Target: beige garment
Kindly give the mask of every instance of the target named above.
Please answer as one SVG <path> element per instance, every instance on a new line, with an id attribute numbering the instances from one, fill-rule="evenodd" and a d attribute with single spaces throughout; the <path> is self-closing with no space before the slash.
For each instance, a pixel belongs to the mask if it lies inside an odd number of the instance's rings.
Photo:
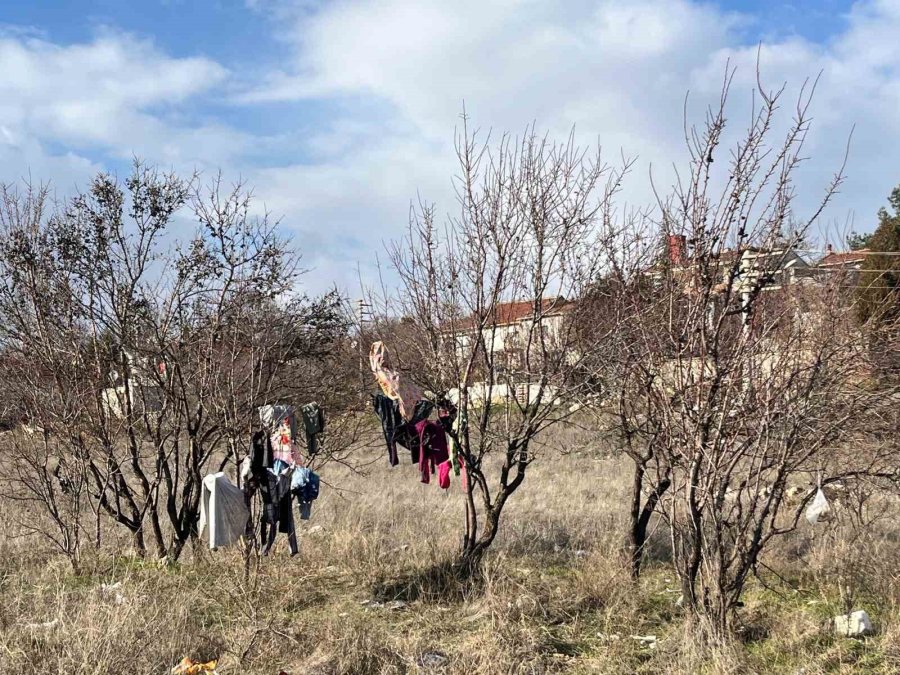
<path id="1" fill-rule="evenodd" d="M 408 422 L 412 417 L 416 402 L 423 398 L 422 391 L 416 385 L 402 380 L 399 374 L 391 368 L 387 349 L 381 341 L 373 342 L 370 352 L 370 366 L 382 391 L 388 398 L 398 401 L 401 415 Z"/>

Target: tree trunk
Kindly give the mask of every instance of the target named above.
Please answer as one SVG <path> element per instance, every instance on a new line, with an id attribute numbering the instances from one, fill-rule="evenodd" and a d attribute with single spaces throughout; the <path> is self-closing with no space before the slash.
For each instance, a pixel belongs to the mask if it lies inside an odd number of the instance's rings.
<path id="1" fill-rule="evenodd" d="M 689 482 L 686 498 L 690 521 L 687 531 L 681 535 L 681 554 L 682 560 L 681 580 L 684 606 L 693 608 L 697 608 L 696 588 L 697 578 L 702 558 L 702 515 L 697 500 L 697 496 L 700 467 L 700 459 L 694 459 L 689 475 Z"/>
<path id="2" fill-rule="evenodd" d="M 498 500 L 487 512 L 486 517 L 485 527 L 480 537 L 468 539 L 468 546 L 463 549 L 457 563 L 457 567 L 469 573 L 473 573 L 479 570 L 485 554 L 495 539 L 498 530 L 500 517 L 504 503 Z"/>
<path id="3" fill-rule="evenodd" d="M 632 491 L 630 539 L 631 569 L 631 575 L 633 579 L 639 578 L 644 554 L 650 520 L 660 500 L 670 486 L 671 481 L 668 475 L 660 481 L 647 497 L 646 501 L 643 501 L 643 486 L 646 466 L 636 461 Z"/>
<path id="4" fill-rule="evenodd" d="M 644 547 L 646 539 L 646 527 L 641 526 L 642 491 L 643 487 L 644 466 L 636 462 L 634 469 L 630 515 L 631 524 L 630 533 L 631 579 L 639 579 Z"/>
<path id="5" fill-rule="evenodd" d="M 142 530 L 140 527 L 133 531 L 133 541 L 136 552 L 139 558 L 146 558 L 146 546 Z"/>
<path id="6" fill-rule="evenodd" d="M 465 532 L 463 540 L 462 549 L 463 554 L 469 551 L 474 544 L 477 536 L 478 525 L 477 516 L 471 484 L 470 484 L 467 496 L 466 505 L 466 517 Z"/>
<path id="7" fill-rule="evenodd" d="M 164 538 L 157 510 L 157 504 L 155 501 L 150 508 L 150 515 L 152 530 L 157 551 L 157 557 L 161 558 L 167 555 L 167 552 Z"/>
<path id="8" fill-rule="evenodd" d="M 168 564 L 173 564 L 178 561 L 186 543 L 186 539 L 178 536 L 175 536 L 168 549 L 166 556 Z"/>

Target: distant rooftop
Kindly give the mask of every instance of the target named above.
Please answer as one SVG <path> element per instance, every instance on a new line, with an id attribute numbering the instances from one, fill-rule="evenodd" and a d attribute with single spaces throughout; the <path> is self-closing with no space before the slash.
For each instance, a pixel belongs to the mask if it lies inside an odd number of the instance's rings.
<path id="1" fill-rule="evenodd" d="M 850 265 L 864 261 L 871 251 L 867 248 L 846 252 L 832 252 L 827 254 L 818 264 L 819 267 L 840 266 Z"/>
<path id="2" fill-rule="evenodd" d="M 494 310 L 494 316 L 490 323 L 499 326 L 504 326 L 516 324 L 533 316 L 535 307 L 534 301 L 527 300 L 498 303 Z M 574 303 L 561 297 L 543 298 L 540 304 L 540 313 L 545 316 L 552 316 L 569 310 Z M 457 328 L 466 330 L 474 328 L 477 322 L 475 316 L 468 316 L 459 321 Z"/>

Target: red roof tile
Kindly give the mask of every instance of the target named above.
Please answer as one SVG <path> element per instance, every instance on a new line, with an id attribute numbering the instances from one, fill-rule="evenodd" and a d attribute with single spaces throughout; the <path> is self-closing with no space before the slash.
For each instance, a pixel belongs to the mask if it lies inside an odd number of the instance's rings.
<path id="1" fill-rule="evenodd" d="M 825 256 L 817 265 L 820 266 L 847 265 L 863 261 L 870 253 L 869 249 L 859 249 L 859 250 L 837 253 L 831 253 Z"/>

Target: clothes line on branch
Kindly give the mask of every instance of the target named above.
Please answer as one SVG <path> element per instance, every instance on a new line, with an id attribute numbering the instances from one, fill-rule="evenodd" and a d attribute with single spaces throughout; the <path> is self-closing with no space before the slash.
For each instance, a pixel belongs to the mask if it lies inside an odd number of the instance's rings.
<path id="1" fill-rule="evenodd" d="M 377 341 L 370 347 L 370 366 L 381 391 L 371 396 L 373 410 L 380 421 L 387 451 L 388 462 L 392 467 L 399 464 L 398 447 L 409 450 L 411 463 L 418 466 L 420 482 L 429 484 L 433 475 L 437 475 L 439 487 L 446 490 L 450 488 L 451 474 L 462 477 L 462 488 L 467 491 L 467 479 L 464 462 L 459 462 L 460 450 L 457 440 L 466 427 L 466 419 L 459 415 L 455 405 L 447 397 L 435 397 L 433 401 L 428 399 L 420 388 L 404 379 L 392 366 L 388 350 L 382 341 Z M 438 418 L 430 419 L 436 409 Z"/>
<path id="2" fill-rule="evenodd" d="M 306 465 L 321 449 L 325 420 L 324 411 L 315 401 L 300 407 L 300 419 L 293 405 L 280 403 L 262 406 L 258 409 L 259 425 L 249 439 L 248 450 L 239 467 L 239 486 L 234 486 L 222 472 L 204 477 L 201 503 L 200 534 L 207 532 L 210 549 L 215 549 L 233 544 L 243 537 L 248 541 L 254 541 L 255 528 L 251 520 L 251 507 L 256 496 L 260 498 L 259 535 L 263 556 L 270 553 L 279 532 L 287 534 L 291 556 L 298 553 L 293 507 L 295 501 L 301 520 L 310 520 L 313 502 L 319 497 L 320 478 Z M 305 443 L 306 458 L 299 441 L 301 424 Z"/>

